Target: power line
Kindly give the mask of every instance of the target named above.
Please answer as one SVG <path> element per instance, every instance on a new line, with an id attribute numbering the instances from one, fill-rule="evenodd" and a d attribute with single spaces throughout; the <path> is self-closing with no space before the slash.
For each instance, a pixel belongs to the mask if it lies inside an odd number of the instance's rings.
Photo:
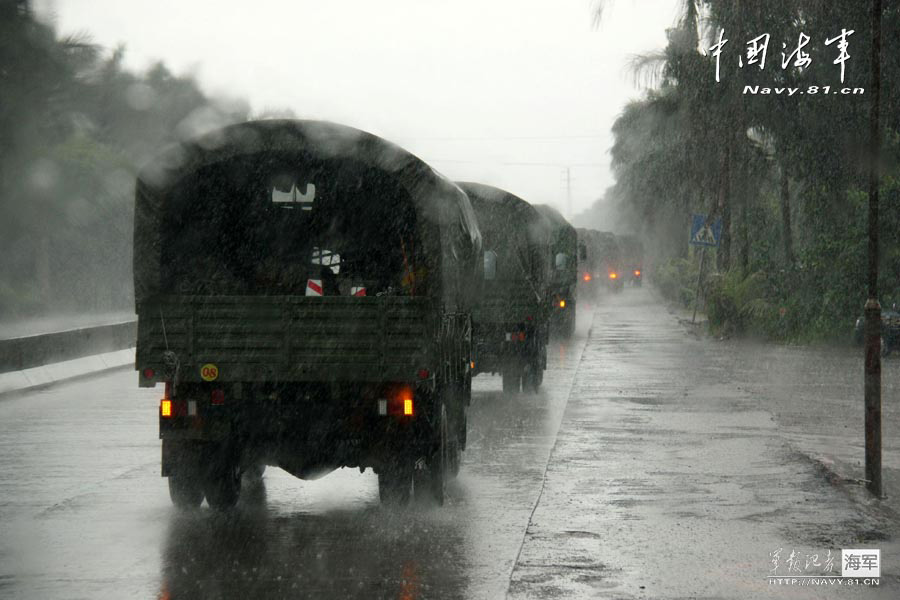
<path id="1" fill-rule="evenodd" d="M 526 141 L 528 140 L 539 141 L 587 139 L 606 139 L 610 136 L 603 134 L 587 134 L 583 135 L 536 136 L 497 136 L 493 137 L 485 136 L 449 136 L 427 137 L 401 138 L 408 142 L 415 141 L 482 141 L 486 142 L 493 141 Z"/>
<path id="2" fill-rule="evenodd" d="M 561 163 L 539 162 L 508 162 L 504 161 L 498 162 L 494 161 L 474 160 L 448 159 L 427 158 L 425 162 L 439 162 L 450 163 L 473 164 L 490 164 L 506 166 L 538 166 L 559 168 L 563 169 L 573 167 L 607 167 L 608 163 L 595 162 L 587 163 Z"/>

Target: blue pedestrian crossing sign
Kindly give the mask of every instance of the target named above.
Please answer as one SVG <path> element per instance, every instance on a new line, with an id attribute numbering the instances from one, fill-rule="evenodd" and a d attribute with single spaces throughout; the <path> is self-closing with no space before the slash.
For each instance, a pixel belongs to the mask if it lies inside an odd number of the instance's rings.
<path id="1" fill-rule="evenodd" d="M 723 227 L 721 218 L 717 219 L 711 223 L 707 223 L 708 217 L 705 215 L 694 214 L 692 217 L 692 223 L 689 243 L 694 245 L 718 247 L 721 237 L 722 227 Z"/>

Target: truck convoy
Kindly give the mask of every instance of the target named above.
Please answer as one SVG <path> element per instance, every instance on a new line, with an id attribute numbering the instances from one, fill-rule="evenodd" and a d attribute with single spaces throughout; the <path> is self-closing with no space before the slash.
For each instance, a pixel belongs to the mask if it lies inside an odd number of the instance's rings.
<path id="1" fill-rule="evenodd" d="M 475 183 L 458 183 L 472 202 L 483 238 L 483 290 L 473 310 L 473 329 L 475 340 L 474 374 L 488 372 L 501 374 L 504 392 L 536 391 L 541 385 L 546 364 L 546 349 L 548 333 L 550 258 L 549 233 L 543 218 L 534 207 L 515 195 L 500 189 Z"/>
<path id="2" fill-rule="evenodd" d="M 140 387 L 162 387 L 158 413 L 162 471 L 176 506 L 227 509 L 237 503 L 243 486 L 272 464 L 302 479 L 313 479 L 340 467 L 371 468 L 377 475 L 381 502 L 401 506 L 414 497 L 443 504 L 447 481 L 457 474 L 466 441 L 472 378 L 479 373 L 501 373 L 505 392 L 536 391 L 542 383 L 550 326 L 563 337 L 573 335 L 577 276 L 584 268 L 585 240 L 553 208 L 537 208 L 506 191 L 473 183 L 455 184 L 400 147 L 363 131 L 323 121 L 267 120 L 233 125 L 170 148 L 140 172 L 136 186 L 134 228 L 134 287 L 138 327 L 135 365 Z"/>
<path id="3" fill-rule="evenodd" d="M 641 287 L 643 279 L 643 268 L 644 250 L 642 242 L 634 235 L 624 235 L 618 237 L 622 253 L 622 260 L 625 279 L 631 282 L 636 287 Z"/>

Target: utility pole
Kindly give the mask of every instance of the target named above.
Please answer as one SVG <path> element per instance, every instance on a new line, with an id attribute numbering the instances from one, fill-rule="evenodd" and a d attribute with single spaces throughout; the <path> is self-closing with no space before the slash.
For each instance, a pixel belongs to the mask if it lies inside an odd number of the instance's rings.
<path id="1" fill-rule="evenodd" d="M 881 307 L 878 300 L 879 212 L 880 117 L 880 88 L 881 28 L 882 0 L 872 0 L 872 62 L 870 124 L 871 161 L 869 174 L 868 237 L 868 297 L 865 307 L 865 370 L 864 396 L 865 414 L 865 477 L 869 491 L 878 498 L 883 495 L 882 477 L 881 372 Z"/>

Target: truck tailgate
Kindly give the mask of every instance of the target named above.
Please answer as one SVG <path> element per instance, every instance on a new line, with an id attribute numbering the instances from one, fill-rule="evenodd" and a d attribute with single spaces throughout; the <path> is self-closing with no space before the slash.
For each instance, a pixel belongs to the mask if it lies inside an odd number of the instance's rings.
<path id="1" fill-rule="evenodd" d="M 136 368 L 164 369 L 163 354 L 167 349 L 177 354 L 182 381 L 201 381 L 201 368 L 208 363 L 217 366 L 217 381 L 359 381 L 412 380 L 419 369 L 428 367 L 433 361 L 435 322 L 432 300 L 427 298 L 387 297 L 222 296 L 170 296 L 151 301 L 139 309 Z"/>

